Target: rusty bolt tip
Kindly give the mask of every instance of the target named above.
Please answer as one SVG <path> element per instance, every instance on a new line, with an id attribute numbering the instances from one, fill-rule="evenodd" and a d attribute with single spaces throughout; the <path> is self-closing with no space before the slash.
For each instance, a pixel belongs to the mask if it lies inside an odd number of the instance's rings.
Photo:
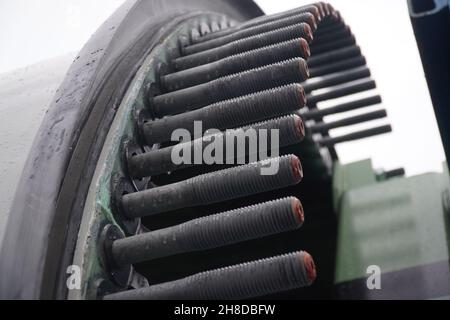
<path id="1" fill-rule="evenodd" d="M 323 19 L 325 17 L 325 13 L 324 9 L 323 4 L 319 2 L 320 3 L 316 3 L 315 5 L 319 10 L 320 14 L 320 18 Z"/>
<path id="2" fill-rule="evenodd" d="M 328 3 L 322 2 L 320 3 L 322 4 L 325 15 L 329 16 L 331 13 L 330 7 L 329 7 Z"/>
<path id="3" fill-rule="evenodd" d="M 308 66 L 306 60 L 302 59 L 299 59 L 299 69 L 302 74 L 303 78 L 304 79 L 308 79 L 310 75 Z"/>
<path id="4" fill-rule="evenodd" d="M 306 13 L 304 14 L 308 17 L 305 21 L 311 28 L 314 33 L 317 29 L 317 24 L 316 19 L 314 15 L 310 13 Z"/>
<path id="5" fill-rule="evenodd" d="M 313 31 L 309 24 L 305 23 L 302 23 L 302 25 L 304 29 L 304 36 L 305 40 L 309 43 L 311 43 L 313 39 Z"/>
<path id="6" fill-rule="evenodd" d="M 315 281 L 315 280 L 317 276 L 316 267 L 314 261 L 312 257 L 308 252 L 304 251 L 303 252 L 303 259 L 302 263 L 304 264 L 309 283 L 307 284 L 310 285 Z"/>
<path id="7" fill-rule="evenodd" d="M 334 15 L 335 11 L 336 11 L 333 6 L 329 3 L 327 3 L 326 6 L 330 14 Z"/>
<path id="8" fill-rule="evenodd" d="M 300 44 L 301 50 L 303 54 L 305 59 L 308 59 L 311 55 L 311 51 L 308 43 L 305 39 L 301 38 L 300 39 Z"/>
<path id="9" fill-rule="evenodd" d="M 294 177 L 298 183 L 299 182 L 303 179 L 303 172 L 302 168 L 301 163 L 298 157 L 294 155 L 291 155 L 290 157 L 292 170 L 293 170 Z"/>
<path id="10" fill-rule="evenodd" d="M 292 210 L 298 222 L 299 226 L 303 225 L 305 217 L 304 216 L 304 212 L 303 207 L 299 199 L 298 199 L 294 197 L 292 199 Z"/>
<path id="11" fill-rule="evenodd" d="M 301 107 L 304 107 L 306 105 L 307 101 L 307 96 L 303 87 L 299 83 L 297 86 L 299 97 L 299 102 Z"/>
<path id="12" fill-rule="evenodd" d="M 295 126 L 298 137 L 304 137 L 305 135 L 305 128 L 304 123 L 300 116 L 296 115 L 294 115 Z"/>
<path id="13" fill-rule="evenodd" d="M 321 14 L 319 8 L 316 7 L 318 6 L 314 6 L 314 10 L 313 8 L 311 13 L 314 15 L 315 21 L 317 23 L 319 23 L 321 20 Z"/>
<path id="14" fill-rule="evenodd" d="M 343 21 L 342 17 L 339 11 L 334 11 L 333 13 L 333 17 L 338 21 L 344 22 Z"/>

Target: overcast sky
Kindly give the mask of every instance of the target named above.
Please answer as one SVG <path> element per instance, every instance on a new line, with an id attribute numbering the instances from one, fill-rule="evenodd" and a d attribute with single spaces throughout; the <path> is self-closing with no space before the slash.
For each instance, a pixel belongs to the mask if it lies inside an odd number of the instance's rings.
<path id="1" fill-rule="evenodd" d="M 430 171 L 440 171 L 444 156 L 424 76 L 407 11 L 406 0 L 329 0 L 333 5 L 340 10 L 347 23 L 351 26 L 363 50 L 378 86 L 378 91 L 383 97 L 384 102 L 382 106 L 387 109 L 394 132 L 390 135 L 368 139 L 358 142 L 341 145 L 338 149 L 341 161 L 345 163 L 366 158 L 372 158 L 375 167 L 389 169 L 405 167 L 409 175 Z M 50 58 L 79 50 L 95 30 L 123 1 L 119 0 L 39 0 L 16 0 L 12 1 L 0 0 L 0 73 L 5 72 Z M 292 8 L 312 1 L 290 0 L 258 0 L 257 2 L 266 13 L 274 13 Z M 341 134 L 362 126 L 356 126 L 351 128 L 336 130 L 331 135 Z M 377 124 L 387 122 L 380 120 Z"/>

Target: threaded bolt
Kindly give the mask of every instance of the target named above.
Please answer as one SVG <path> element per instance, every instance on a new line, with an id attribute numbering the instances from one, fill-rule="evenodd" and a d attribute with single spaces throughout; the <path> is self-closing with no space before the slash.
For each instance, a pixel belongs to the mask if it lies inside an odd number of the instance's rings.
<path id="1" fill-rule="evenodd" d="M 147 300 L 152 299 L 158 300 L 162 299 L 179 300 L 189 299 L 200 300 L 247 299 L 311 285 L 316 277 L 316 269 L 312 258 L 305 250 L 293 253 L 273 257 L 200 273 L 182 279 L 138 289 L 107 295 L 103 298 L 108 300 L 137 299 Z"/>
<path id="2" fill-rule="evenodd" d="M 284 42 L 230 56 L 217 61 L 166 75 L 160 78 L 165 89 L 169 92 L 186 88 L 217 79 L 217 78 L 255 68 L 293 58 L 302 58 L 307 59 L 310 55 L 309 45 L 302 37 Z"/>
<path id="3" fill-rule="evenodd" d="M 351 117 L 346 118 L 331 122 L 325 123 L 327 122 L 320 122 L 313 125 L 309 127 L 312 133 L 327 133 L 329 130 L 342 127 L 353 125 L 373 120 L 385 118 L 387 114 L 386 110 L 378 110 L 376 111 L 367 113 Z"/>
<path id="4" fill-rule="evenodd" d="M 312 91 L 337 85 L 364 78 L 371 77 L 370 69 L 365 66 L 364 67 L 360 67 L 353 69 L 333 74 L 318 78 L 307 80 L 303 85 L 306 93 L 310 93 Z"/>
<path id="5" fill-rule="evenodd" d="M 315 33 L 314 34 L 314 38 L 319 38 L 323 36 L 325 36 L 336 31 L 346 29 L 350 27 L 346 25 L 347 24 L 340 22 L 342 23 L 337 23 L 333 25 L 329 26 L 327 26 L 319 25 Z"/>
<path id="6" fill-rule="evenodd" d="M 300 116 L 304 119 L 313 119 L 317 120 L 329 115 L 351 111 L 371 106 L 378 104 L 382 102 L 381 96 L 378 95 L 370 97 L 352 101 L 322 109 L 312 109 L 304 112 L 300 112 Z"/>
<path id="7" fill-rule="evenodd" d="M 313 15 L 317 24 L 321 21 L 322 17 L 318 8 L 314 5 L 309 5 L 307 6 L 303 6 L 299 8 L 276 14 L 265 16 L 261 16 L 238 25 L 214 33 L 208 34 L 200 38 L 194 40 L 193 43 L 199 43 L 208 41 L 242 31 L 243 30 L 271 22 L 279 19 L 283 19 L 291 16 L 300 14 L 305 13 L 309 13 Z"/>
<path id="8" fill-rule="evenodd" d="M 152 215 L 182 208 L 215 203 L 281 188 L 299 183 L 303 176 L 300 161 L 295 155 L 289 155 L 227 169 L 198 176 L 179 182 L 134 193 L 126 194 L 122 197 L 122 208 L 126 217 L 131 218 Z M 264 175 L 262 170 L 269 168 L 276 170 L 270 175 Z"/>
<path id="9" fill-rule="evenodd" d="M 376 88 L 376 84 L 374 80 L 369 79 L 361 81 L 346 83 L 335 87 L 331 87 L 329 91 L 323 93 L 317 94 L 310 94 L 308 97 L 308 102 L 312 105 L 322 101 L 339 98 L 348 95 L 366 91 Z"/>
<path id="10" fill-rule="evenodd" d="M 292 16 L 263 24 L 238 31 L 229 35 L 213 39 L 208 41 L 195 44 L 185 47 L 182 50 L 184 55 L 188 55 L 193 54 L 214 48 L 221 46 L 234 41 L 239 40 L 274 30 L 288 26 L 301 23 L 308 23 L 313 33 L 317 27 L 316 21 L 313 15 L 309 13 L 301 13 L 301 14 Z"/>
<path id="11" fill-rule="evenodd" d="M 306 95 L 301 85 L 296 83 L 288 85 L 216 103 L 203 108 L 176 115 L 166 117 L 147 122 L 143 124 L 142 130 L 145 140 L 149 146 L 155 143 L 170 141 L 172 132 L 177 129 L 181 128 L 189 131 L 191 135 L 194 134 L 194 121 L 201 121 L 203 130 L 214 128 L 221 130 L 232 128 L 283 115 L 298 110 L 306 105 Z"/>
<path id="12" fill-rule="evenodd" d="M 314 34 L 314 41 L 312 41 L 311 46 L 313 47 L 322 45 L 344 39 L 348 39 L 352 36 L 352 32 L 348 26 L 344 26 L 343 28 L 339 28 L 328 33 L 319 36 L 319 35 Z"/>
<path id="13" fill-rule="evenodd" d="M 336 41 L 329 42 L 318 45 L 313 48 L 311 48 L 311 52 L 312 56 L 316 56 L 316 55 L 342 48 L 350 46 L 355 46 L 356 44 L 356 40 L 354 36 L 355 35 L 349 36 L 351 37 L 336 40 Z"/>
<path id="14" fill-rule="evenodd" d="M 122 266 L 183 253 L 205 250 L 219 247 L 293 230 L 300 228 L 304 220 L 304 214 L 301 203 L 297 198 L 292 197 L 259 204 L 195 219 L 182 224 L 117 240 L 113 242 L 111 249 L 111 255 L 115 265 Z"/>
<path id="15" fill-rule="evenodd" d="M 184 56 L 173 60 L 173 66 L 175 70 L 182 70 L 213 62 L 229 56 L 256 49 L 298 38 L 304 38 L 308 43 L 312 41 L 313 35 L 311 28 L 307 23 L 302 23 L 278 29 L 239 40 L 234 41 L 219 47 L 207 50 L 190 55 Z"/>
<path id="16" fill-rule="evenodd" d="M 319 141 L 318 142 L 321 147 L 333 147 L 337 144 L 363 139 L 375 136 L 392 132 L 392 127 L 389 125 L 386 125 L 359 131 L 344 135 L 336 137 L 326 137 Z"/>
<path id="17" fill-rule="evenodd" d="M 340 61 L 312 69 L 310 69 L 310 77 L 312 78 L 325 76 L 330 74 L 360 67 L 366 65 L 366 59 L 362 55 L 358 57 L 352 58 Z"/>
<path id="18" fill-rule="evenodd" d="M 227 76 L 202 84 L 192 87 L 153 97 L 150 102 L 154 113 L 159 117 L 170 114 L 178 114 L 190 110 L 198 109 L 212 103 L 233 98 L 252 93 L 292 83 L 300 83 L 307 79 L 309 75 L 308 67 L 304 59 L 298 58 L 273 64 Z"/>
<path id="19" fill-rule="evenodd" d="M 233 152 L 230 157 L 227 152 L 227 142 L 237 139 L 243 141 L 243 146 L 246 153 L 244 156 L 248 155 L 256 159 L 261 152 L 267 153 L 271 148 L 273 138 L 271 135 L 272 130 L 278 130 L 278 147 L 282 147 L 302 142 L 305 135 L 305 130 L 303 122 L 297 114 L 284 117 L 250 125 L 251 126 L 240 128 L 240 131 L 231 130 L 210 136 L 203 137 L 189 142 L 185 142 L 181 145 L 166 147 L 130 157 L 128 160 L 128 165 L 131 176 L 139 178 L 146 177 L 171 172 L 194 165 L 195 162 L 176 164 L 172 161 L 173 150 L 177 147 L 184 150 L 189 149 L 192 155 L 198 150 L 203 150 L 212 144 L 220 140 L 223 147 L 223 163 L 234 162 L 236 156 Z M 245 134 L 248 129 L 253 129 L 256 134 L 254 140 Z M 260 129 L 267 132 L 266 136 L 259 136 Z M 254 143 L 256 148 L 252 149 Z"/>
<path id="20" fill-rule="evenodd" d="M 360 47 L 355 45 L 355 46 L 346 47 L 317 55 L 313 56 L 308 59 L 308 65 L 311 69 L 334 63 L 338 61 L 343 60 L 350 58 L 361 56 L 361 51 Z"/>

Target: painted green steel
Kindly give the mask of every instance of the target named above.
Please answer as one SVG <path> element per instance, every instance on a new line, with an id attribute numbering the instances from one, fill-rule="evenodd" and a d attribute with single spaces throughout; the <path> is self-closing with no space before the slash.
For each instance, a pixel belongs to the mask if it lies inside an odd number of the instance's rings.
<path id="1" fill-rule="evenodd" d="M 369 185 L 372 185 L 376 183 L 376 176 L 372 168 L 372 163 L 370 159 L 366 160 L 360 161 L 345 165 L 341 165 L 339 162 L 335 162 L 333 166 L 333 185 L 332 183 L 334 197 L 333 200 L 334 201 L 333 205 L 336 212 L 339 212 L 342 195 L 347 191 Z"/>
<path id="2" fill-rule="evenodd" d="M 335 279 L 336 284 L 369 276 L 366 272 L 368 266 L 375 265 L 380 267 L 382 273 L 395 271 L 442 261 L 448 261 L 450 253 L 449 247 L 450 217 L 448 197 L 450 182 L 448 172 L 445 164 L 443 173 L 429 173 L 407 178 L 396 178 L 376 183 L 376 175 L 370 166 L 370 161 L 367 160 L 345 166 L 336 164 L 334 170 L 334 200 L 338 207 L 339 218 L 337 252 Z"/>

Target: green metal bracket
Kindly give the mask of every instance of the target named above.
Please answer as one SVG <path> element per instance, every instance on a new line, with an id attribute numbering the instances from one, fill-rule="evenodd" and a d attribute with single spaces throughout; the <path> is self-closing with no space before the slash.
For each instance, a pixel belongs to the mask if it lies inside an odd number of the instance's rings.
<path id="1" fill-rule="evenodd" d="M 430 173 L 408 178 L 398 178 L 377 182 L 375 173 L 371 167 L 371 162 L 367 160 L 347 165 L 335 164 L 333 185 L 334 193 L 334 201 L 339 217 L 337 253 L 335 279 L 336 284 L 367 278 L 367 268 L 372 265 L 380 266 L 382 274 L 390 273 L 432 264 L 449 261 L 450 208 L 449 177 L 445 164 L 443 173 Z M 411 287 L 420 286 L 420 281 L 428 283 L 428 279 L 411 279 Z"/>

